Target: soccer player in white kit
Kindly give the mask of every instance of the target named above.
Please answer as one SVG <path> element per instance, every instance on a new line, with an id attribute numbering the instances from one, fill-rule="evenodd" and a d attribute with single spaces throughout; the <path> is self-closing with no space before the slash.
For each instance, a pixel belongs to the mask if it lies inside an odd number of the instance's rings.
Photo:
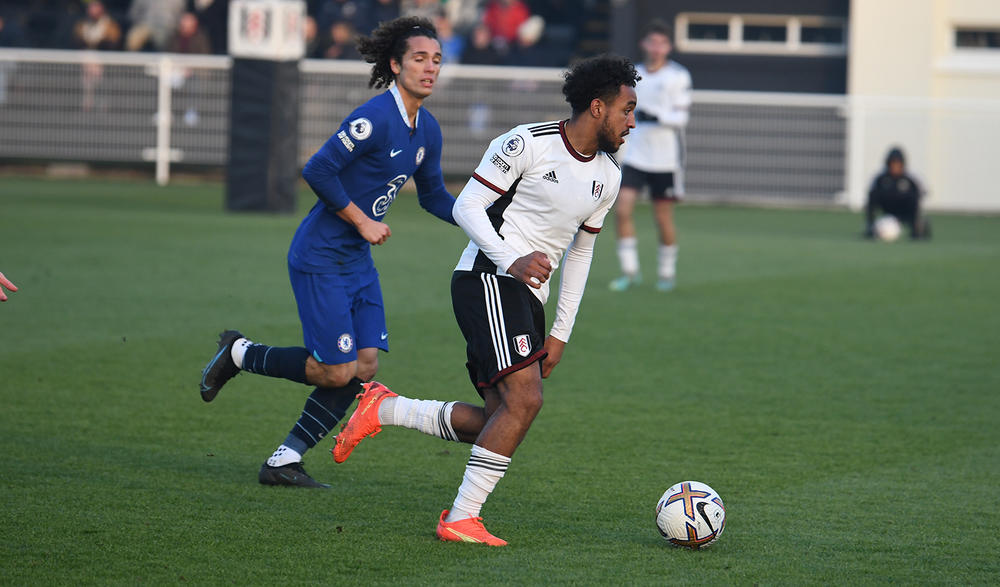
<path id="1" fill-rule="evenodd" d="M 405 426 L 448 440 L 474 443 L 462 483 L 451 509 L 440 513 L 436 534 L 441 540 L 506 545 L 486 530 L 479 515 L 482 505 L 507 470 L 513 454 L 542 406 L 542 381 L 560 361 L 582 299 L 598 233 L 618 194 L 622 172 L 611 154 L 617 151 L 634 126 L 636 68 L 625 58 L 605 54 L 582 62 L 567 73 L 563 92 L 573 111 L 569 120 L 522 125 L 493 140 L 455 205 L 452 214 L 471 239 L 452 276 L 452 298 L 457 321 L 466 339 L 469 375 L 485 405 L 410 399 L 395 394 L 376 381 L 367 384 L 354 414 L 338 436 L 333 451 L 336 462 L 343 462 L 362 438 L 379 432 L 383 425 Z M 563 263 L 554 324 L 546 337 L 543 305 L 549 295 L 549 276 Z"/>
<path id="2" fill-rule="evenodd" d="M 692 81 L 687 68 L 667 59 L 672 48 L 667 24 L 656 19 L 645 28 L 641 43 L 646 62 L 636 68 L 643 79 L 637 86 L 638 107 L 635 113 L 637 126 L 622 160 L 623 172 L 622 186 L 616 206 L 617 249 L 622 275 L 608 284 L 611 291 L 621 291 L 641 282 L 638 244 L 633 221 L 633 210 L 640 188 L 649 184 L 659 235 L 657 291 L 671 291 L 675 283 L 678 249 L 673 218 L 673 204 L 684 197 L 683 177 L 685 160 L 684 129 L 689 119 Z"/>

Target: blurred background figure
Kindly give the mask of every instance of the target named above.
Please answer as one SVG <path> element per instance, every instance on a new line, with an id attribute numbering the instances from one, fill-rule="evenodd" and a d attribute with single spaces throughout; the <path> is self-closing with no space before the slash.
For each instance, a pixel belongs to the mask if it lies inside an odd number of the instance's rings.
<path id="1" fill-rule="evenodd" d="M 348 22 L 354 29 L 359 23 L 367 20 L 365 13 L 368 4 L 360 0 L 324 0 L 319 6 L 316 16 L 317 23 L 320 30 L 329 32 L 334 23 L 341 22 Z"/>
<path id="2" fill-rule="evenodd" d="M 901 223 L 909 227 L 911 239 L 929 239 L 931 235 L 930 223 L 922 216 L 920 209 L 920 200 L 925 195 L 924 183 L 911 172 L 906 171 L 905 156 L 901 148 L 895 146 L 887 154 L 885 167 L 873 180 L 868 196 L 866 211 L 866 224 L 865 237 L 875 238 L 876 213 L 880 213 L 893 216 Z"/>
<path id="3" fill-rule="evenodd" d="M 481 20 L 480 7 L 480 0 L 443 0 L 442 5 L 452 25 L 457 32 L 466 37 L 471 31 Z"/>
<path id="4" fill-rule="evenodd" d="M 617 251 L 622 275 L 608 284 L 611 291 L 622 291 L 641 281 L 637 239 L 633 219 L 633 210 L 640 190 L 648 184 L 653 204 L 654 215 L 659 231 L 657 290 L 666 292 L 674 289 L 678 248 L 672 211 L 674 204 L 684 197 L 683 175 L 685 162 L 684 130 L 689 120 L 689 110 L 692 103 L 692 79 L 687 69 L 668 58 L 672 49 L 669 24 L 657 19 L 650 22 L 644 29 L 640 46 L 644 55 L 644 63 L 637 66 L 641 79 L 636 85 L 637 106 L 634 112 L 636 125 L 626 143 L 627 148 L 622 159 L 622 184 L 616 204 Z"/>
<path id="5" fill-rule="evenodd" d="M 519 66 L 548 66 L 552 65 L 548 51 L 538 43 L 542 38 L 545 28 L 545 21 L 541 16 L 535 15 L 525 20 L 518 28 L 516 42 L 509 50 L 503 61 L 504 65 Z"/>
<path id="6" fill-rule="evenodd" d="M 455 32 L 454 28 L 450 19 L 447 13 L 443 8 L 439 7 L 433 19 L 438 35 L 438 41 L 440 42 L 442 51 L 442 64 L 449 64 L 460 63 L 465 46 L 465 38 Z"/>
<path id="7" fill-rule="evenodd" d="M 103 3 L 99 0 L 92 0 L 87 4 L 85 15 L 73 26 L 72 43 L 75 48 L 91 50 L 118 50 L 122 37 L 121 26 L 107 14 Z M 81 79 L 82 93 L 81 108 L 86 112 L 107 108 L 100 89 L 103 79 L 103 64 L 91 61 L 81 63 Z"/>
<path id="8" fill-rule="evenodd" d="M 212 53 L 223 55 L 228 54 L 228 24 L 229 0 L 187 0 L 187 6 L 186 11 L 192 13 L 196 16 L 201 28 L 205 31 L 212 45 Z"/>
<path id="9" fill-rule="evenodd" d="M 305 43 L 305 58 L 321 58 L 321 53 L 320 47 L 321 41 L 316 20 L 313 16 L 307 16 L 303 24 L 303 31 Z"/>
<path id="10" fill-rule="evenodd" d="M 402 0 L 400 10 L 402 16 L 418 16 L 432 20 L 436 17 L 442 8 L 440 0 Z"/>
<path id="11" fill-rule="evenodd" d="M 10 18 L 0 15 L 0 48 L 27 47 L 29 43 L 26 36 L 15 18 Z M 8 79 L 16 67 L 16 62 L 12 61 L 0 61 L 0 107 L 7 103 L 7 93 Z"/>
<path id="12" fill-rule="evenodd" d="M 366 9 L 363 14 L 359 17 L 355 23 L 356 30 L 359 34 L 368 35 L 381 23 L 391 21 L 400 16 L 400 9 L 398 0 L 368 0 Z"/>
<path id="13" fill-rule="evenodd" d="M 186 0 L 133 0 L 127 13 L 131 25 L 125 38 L 125 51 L 141 51 L 146 50 L 163 51 L 174 33 L 181 14 L 185 12 Z"/>
<path id="14" fill-rule="evenodd" d="M 484 24 L 480 24 L 474 27 L 470 35 L 469 42 L 462 55 L 462 63 L 474 65 L 499 65 L 502 59 L 499 53 L 492 43 L 492 34 L 489 28 Z"/>
<path id="15" fill-rule="evenodd" d="M 490 30 L 493 42 L 501 52 L 517 41 L 518 29 L 532 14 L 528 6 L 521 0 L 489 0 L 484 11 L 482 21 Z"/>
<path id="16" fill-rule="evenodd" d="M 351 60 L 361 59 L 361 54 L 357 51 L 356 44 L 357 34 L 350 21 L 336 21 L 331 25 L 323 42 L 321 53 L 322 58 L 328 59 Z"/>
<path id="17" fill-rule="evenodd" d="M 73 44 L 75 48 L 93 50 L 115 50 L 119 48 L 122 36 L 121 26 L 107 14 L 104 4 L 99 0 L 91 0 L 86 6 L 85 16 L 77 22 L 73 30 Z"/>
<path id="18" fill-rule="evenodd" d="M 197 17 L 192 13 L 186 12 L 181 15 L 171 38 L 167 45 L 166 50 L 173 53 L 192 54 L 212 54 L 213 48 L 209 36 L 201 27 Z"/>

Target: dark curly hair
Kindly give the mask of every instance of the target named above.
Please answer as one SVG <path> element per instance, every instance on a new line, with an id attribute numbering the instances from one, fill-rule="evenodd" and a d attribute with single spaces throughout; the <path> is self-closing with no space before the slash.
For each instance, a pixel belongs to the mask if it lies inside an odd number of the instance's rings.
<path id="1" fill-rule="evenodd" d="M 395 59 L 400 65 L 408 47 L 410 38 L 422 36 L 437 40 L 437 31 L 432 22 L 426 18 L 411 16 L 380 23 L 378 28 L 373 31 L 370 37 L 359 37 L 357 41 L 357 49 L 367 62 L 373 65 L 368 87 L 380 88 L 389 86 L 395 80 L 395 75 L 391 68 L 390 60 Z"/>
<path id="2" fill-rule="evenodd" d="M 606 103 L 613 102 L 619 95 L 621 86 L 635 87 L 637 82 L 641 79 L 631 61 L 624 57 L 615 54 L 607 53 L 590 58 L 580 62 L 564 75 L 565 81 L 562 90 L 567 102 L 571 105 L 574 115 L 588 110 L 593 99 L 599 99 Z"/>

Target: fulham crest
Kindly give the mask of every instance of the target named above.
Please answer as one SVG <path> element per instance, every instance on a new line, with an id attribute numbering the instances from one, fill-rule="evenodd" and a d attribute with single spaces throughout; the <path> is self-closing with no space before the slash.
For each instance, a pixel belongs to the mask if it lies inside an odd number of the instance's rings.
<path id="1" fill-rule="evenodd" d="M 518 335 L 513 338 L 515 350 L 519 355 L 526 358 L 531 353 L 531 342 L 529 337 L 526 333 L 521 335 Z"/>
<path id="2" fill-rule="evenodd" d="M 593 197 L 595 201 L 600 199 L 603 189 L 603 183 L 595 180 L 593 183 L 592 193 L 593 191 Z"/>

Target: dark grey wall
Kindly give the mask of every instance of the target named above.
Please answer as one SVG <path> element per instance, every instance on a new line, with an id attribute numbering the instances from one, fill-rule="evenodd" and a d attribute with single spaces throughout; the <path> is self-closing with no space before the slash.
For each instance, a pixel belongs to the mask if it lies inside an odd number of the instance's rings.
<path id="1" fill-rule="evenodd" d="M 675 52 L 671 58 L 690 69 L 695 89 L 845 94 L 847 85 L 847 57 L 802 57 L 688 53 Z M 613 12 L 612 41 L 613 50 L 636 61 L 642 59 L 638 46 L 639 34 L 644 24 L 655 18 L 664 20 L 672 25 L 679 12 L 711 12 L 737 14 L 777 14 L 849 17 L 849 0 L 760 0 L 751 3 L 744 0 L 629 0 Z"/>

